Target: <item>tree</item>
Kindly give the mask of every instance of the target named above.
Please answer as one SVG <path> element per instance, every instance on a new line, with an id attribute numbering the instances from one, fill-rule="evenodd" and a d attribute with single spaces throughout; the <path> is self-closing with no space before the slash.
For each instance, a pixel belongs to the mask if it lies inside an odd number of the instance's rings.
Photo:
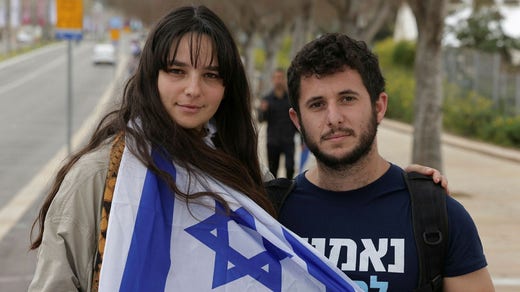
<path id="1" fill-rule="evenodd" d="M 442 81 L 442 52 L 441 48 L 447 0 L 408 0 L 416 19 L 418 34 L 414 67 L 414 71 L 416 82 L 414 108 L 414 119 L 413 123 L 414 129 L 412 158 L 412 162 L 430 166 L 442 170 L 443 166 L 441 151 L 442 113 L 443 86 Z"/>
<path id="2" fill-rule="evenodd" d="M 372 43 L 375 36 L 381 29 L 386 22 L 388 18 L 395 14 L 403 1 L 401 0 L 367 0 L 363 1 L 351 0 L 326 0 L 337 11 L 340 31 L 356 39 L 362 40 L 369 44 Z"/>
<path id="3" fill-rule="evenodd" d="M 296 53 L 311 39 L 313 32 L 312 12 L 315 6 L 313 0 L 302 0 L 298 10 L 301 12 L 296 14 L 291 30 L 292 42 L 290 56 L 291 59 L 295 57 Z"/>
<path id="4" fill-rule="evenodd" d="M 520 49 L 520 40 L 514 38 L 507 35 L 504 31 L 502 25 L 504 18 L 497 6 L 491 0 L 491 3 L 481 3 L 477 1 L 473 3 L 472 12 L 469 17 L 453 26 L 446 27 L 455 34 L 460 43 L 461 47 L 476 49 L 484 52 L 501 54 L 503 58 L 511 62 L 511 49 Z"/>

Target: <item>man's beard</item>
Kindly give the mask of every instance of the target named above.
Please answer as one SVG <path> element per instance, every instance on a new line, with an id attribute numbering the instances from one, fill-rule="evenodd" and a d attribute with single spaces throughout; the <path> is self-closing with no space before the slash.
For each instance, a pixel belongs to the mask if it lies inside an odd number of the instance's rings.
<path id="1" fill-rule="evenodd" d="M 302 137 L 309 150 L 314 154 L 318 162 L 322 163 L 328 168 L 339 171 L 348 169 L 362 158 L 366 156 L 370 151 L 374 142 L 377 132 L 377 126 L 378 128 L 376 112 L 373 110 L 367 129 L 361 132 L 359 136 L 359 141 L 353 150 L 340 157 L 335 157 L 322 152 L 319 148 L 318 143 L 310 140 L 306 133 L 304 125 L 302 122 L 300 124 Z M 341 128 L 336 131 L 348 133 L 355 138 L 357 136 L 353 130 L 348 128 Z M 301 115 L 299 120 L 301 121 Z"/>

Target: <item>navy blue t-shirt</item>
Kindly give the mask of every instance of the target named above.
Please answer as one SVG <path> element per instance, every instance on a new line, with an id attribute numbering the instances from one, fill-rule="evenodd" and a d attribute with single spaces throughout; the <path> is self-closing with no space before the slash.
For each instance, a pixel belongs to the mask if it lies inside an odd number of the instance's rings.
<path id="1" fill-rule="evenodd" d="M 303 173 L 296 177 L 296 188 L 287 199 L 280 212 L 279 221 L 300 236 L 305 238 L 323 254 L 331 260 L 353 280 L 367 291 L 412 291 L 418 284 L 418 261 L 412 225 L 410 199 L 399 167 L 392 164 L 388 171 L 376 181 L 360 189 L 342 192 L 327 191 L 316 186 L 308 181 Z M 462 275 L 481 269 L 487 265 L 480 239 L 473 220 L 461 204 L 449 196 L 447 202 L 449 229 L 448 253 L 445 262 L 445 276 L 450 277 Z"/>

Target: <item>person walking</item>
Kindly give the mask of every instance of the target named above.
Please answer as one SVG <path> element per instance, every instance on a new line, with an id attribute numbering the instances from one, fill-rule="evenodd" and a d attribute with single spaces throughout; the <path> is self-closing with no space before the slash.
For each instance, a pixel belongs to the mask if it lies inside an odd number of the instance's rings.
<path id="1" fill-rule="evenodd" d="M 409 191 L 405 182 L 402 169 L 388 161 L 379 154 L 376 133 L 379 124 L 385 116 L 389 97 L 385 92 L 385 84 L 377 58 L 363 42 L 338 33 L 330 33 L 323 35 L 304 46 L 293 60 L 288 70 L 288 89 L 291 102 L 290 117 L 300 132 L 307 146 L 316 158 L 316 165 L 295 178 L 295 185 L 280 208 L 279 221 L 300 236 L 307 239 L 323 254 L 330 259 L 361 287 L 366 291 L 488 291 L 494 291 L 482 245 L 474 222 L 462 205 L 450 196 L 446 196 L 449 233 L 442 240 L 449 240 L 443 260 L 442 274 L 426 287 L 419 287 L 419 263 L 412 223 L 412 211 Z"/>
<path id="2" fill-rule="evenodd" d="M 262 98 L 258 112 L 258 118 L 259 122 L 267 122 L 267 134 L 266 145 L 269 170 L 277 178 L 281 155 L 283 154 L 285 161 L 285 169 L 286 173 L 285 177 L 289 178 L 293 178 L 294 174 L 295 160 L 294 161 L 295 149 L 294 135 L 297 131 L 290 119 L 288 114 L 290 106 L 287 91 L 287 87 L 285 75 L 285 71 L 281 68 L 277 68 L 272 75 L 272 79 L 273 89 L 267 95 Z"/>

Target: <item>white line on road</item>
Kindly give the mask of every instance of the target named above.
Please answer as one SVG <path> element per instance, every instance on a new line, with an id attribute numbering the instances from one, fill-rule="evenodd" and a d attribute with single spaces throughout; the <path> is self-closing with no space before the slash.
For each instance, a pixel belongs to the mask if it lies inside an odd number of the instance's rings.
<path id="1" fill-rule="evenodd" d="M 47 71 L 59 66 L 60 65 L 65 62 L 65 59 L 61 58 L 59 58 L 47 63 L 43 66 L 36 69 L 36 70 L 32 71 L 28 74 L 24 75 L 23 77 L 5 85 L 0 87 L 0 95 L 19 86 L 21 86 L 25 84 L 31 79 Z"/>

